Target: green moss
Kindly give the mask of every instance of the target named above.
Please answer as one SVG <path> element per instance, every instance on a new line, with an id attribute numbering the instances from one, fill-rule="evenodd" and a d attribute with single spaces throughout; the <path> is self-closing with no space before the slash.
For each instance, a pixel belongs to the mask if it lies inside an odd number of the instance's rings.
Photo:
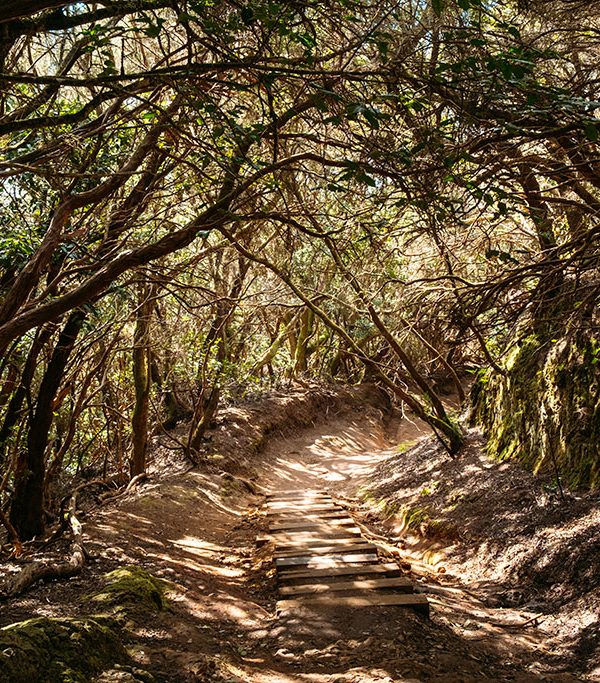
<path id="1" fill-rule="evenodd" d="M 91 602 L 98 603 L 104 606 L 113 608 L 113 612 L 118 614 L 124 613 L 128 616 L 134 616 L 140 613 L 157 612 L 166 606 L 165 593 L 166 583 L 156 578 L 138 566 L 126 566 L 110 572 L 105 577 L 108 581 L 107 585 L 100 591 L 88 597 Z"/>
<path id="2" fill-rule="evenodd" d="M 378 498 L 375 494 L 365 487 L 361 487 L 359 490 L 359 495 L 362 500 L 376 507 L 380 514 L 384 517 L 391 517 L 397 514 L 401 509 L 400 503 L 383 498 Z"/>
<path id="3" fill-rule="evenodd" d="M 125 660 L 127 656 L 115 622 L 105 617 L 75 618 L 49 618 L 43 617 L 18 623 L 0 629 L 0 683 L 66 683 L 85 683 L 90 680 L 91 675 L 100 671 L 108 664 Z"/>
<path id="4" fill-rule="evenodd" d="M 106 574 L 107 584 L 101 591 L 87 597 L 86 605 L 102 606 L 103 611 L 109 611 L 112 616 L 98 615 L 80 618 L 38 618 L 10 625 L 0 630 L 0 683 L 86 683 L 99 672 L 129 659 L 123 644 L 122 622 L 158 611 L 165 606 L 165 584 L 137 566 L 127 566 Z"/>
<path id="5" fill-rule="evenodd" d="M 580 333 L 543 339 L 538 335 L 529 334 L 515 344 L 505 360 L 506 376 L 489 370 L 477 380 L 473 393 L 474 422 L 483 426 L 488 440 L 488 455 L 497 460 L 516 459 L 535 473 L 554 474 L 555 463 L 563 482 L 571 488 L 597 489 L 600 485 L 600 366 L 595 361 L 597 354 L 595 340 Z"/>
<path id="6" fill-rule="evenodd" d="M 419 495 L 424 497 L 432 495 L 437 492 L 440 486 L 440 481 L 433 481 L 428 484 L 422 487 L 419 492 Z"/>
<path id="7" fill-rule="evenodd" d="M 396 447 L 396 452 L 399 454 L 405 453 L 412 448 L 418 443 L 418 440 L 410 440 L 408 441 L 400 442 Z"/>
<path id="8" fill-rule="evenodd" d="M 433 518 L 431 509 L 427 506 L 404 506 L 401 511 L 402 526 L 407 530 L 424 537 L 442 539 L 449 539 L 456 538 L 458 535 L 456 528 L 451 522 L 443 519 Z"/>
<path id="9" fill-rule="evenodd" d="M 406 506 L 402 510 L 402 523 L 405 528 L 412 531 L 420 531 L 430 521 L 429 508 L 426 506 L 420 507 L 418 506 L 414 507 Z"/>
<path id="10" fill-rule="evenodd" d="M 449 493 L 447 500 L 447 505 L 444 510 L 446 513 L 454 511 L 459 505 L 462 502 L 468 497 L 466 492 L 462 490 L 458 489 Z"/>

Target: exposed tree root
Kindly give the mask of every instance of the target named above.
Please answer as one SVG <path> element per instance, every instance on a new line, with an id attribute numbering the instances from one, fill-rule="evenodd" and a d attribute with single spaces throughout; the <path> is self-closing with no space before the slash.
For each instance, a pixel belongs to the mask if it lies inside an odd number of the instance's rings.
<path id="1" fill-rule="evenodd" d="M 65 562 L 48 562 L 40 561 L 29 563 L 15 576 L 9 579 L 0 590 L 0 597 L 4 599 L 14 597 L 21 594 L 31 586 L 39 581 L 46 581 L 70 577 L 80 573 L 85 564 L 87 555 L 82 536 L 82 526 L 76 516 L 76 507 L 77 495 L 72 495 L 68 515 L 68 523 L 74 536 L 70 551 L 70 556 Z"/>
<path id="2" fill-rule="evenodd" d="M 23 554 L 23 548 L 21 542 L 16 531 L 9 518 L 2 509 L 0 506 L 0 522 L 6 529 L 9 535 L 10 540 L 13 545 L 13 556 L 17 558 Z"/>

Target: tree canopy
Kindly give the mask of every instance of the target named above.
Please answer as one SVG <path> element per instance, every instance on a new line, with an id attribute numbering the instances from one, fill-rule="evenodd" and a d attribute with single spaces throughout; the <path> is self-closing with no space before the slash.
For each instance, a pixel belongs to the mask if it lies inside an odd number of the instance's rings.
<path id="1" fill-rule="evenodd" d="M 526 339 L 536 336 L 536 353 L 575 336 L 588 370 L 597 364 L 598 225 L 600 193 L 598 59 L 600 48 L 600 3 L 576 0 L 447 0 L 243 2 L 224 0 L 152 0 L 84 2 L 33 0 L 5 3 L 0 10 L 0 221 L 0 349 L 2 519 L 14 537 L 29 538 L 43 531 L 46 515 L 79 476 L 143 473 L 149 426 L 189 420 L 189 436 L 177 445 L 197 459 L 204 432 L 221 402 L 252 395 L 293 378 L 323 377 L 346 381 L 373 380 L 429 423 L 453 457 L 462 444 L 462 428 L 441 397 L 451 385 L 464 400 L 465 379 L 484 367 L 503 383 Z M 592 390 L 581 412 L 593 433 L 597 402 Z"/>

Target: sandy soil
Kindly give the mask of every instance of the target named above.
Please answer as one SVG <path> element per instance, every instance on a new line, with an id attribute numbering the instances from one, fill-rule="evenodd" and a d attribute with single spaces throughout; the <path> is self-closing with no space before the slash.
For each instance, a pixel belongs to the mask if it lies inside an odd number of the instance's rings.
<path id="1" fill-rule="evenodd" d="M 67 582 L 37 587 L 1 611 L 0 620 L 3 624 L 40 614 L 68 614 L 87 609 L 81 598 L 97 585 L 102 573 L 123 564 L 135 563 L 172 582 L 170 608 L 135 632 L 129 644 L 137 661 L 159 681 L 220 681 L 256 683 L 380 683 L 403 682 L 471 683 L 477 681 L 576 681 L 571 663 L 549 657 L 548 634 L 527 621 L 539 613 L 527 606 L 503 606 L 490 603 L 488 587 L 501 579 L 488 574 L 459 576 L 447 554 L 433 562 L 421 539 L 403 535 L 395 526 L 397 519 L 382 516 L 372 498 L 362 502 L 359 492 L 385 485 L 385 471 L 399 455 L 382 426 L 380 409 L 372 404 L 348 410 L 338 401 L 324 402 L 316 413 L 310 411 L 311 398 L 295 401 L 281 396 L 281 413 L 302 413 L 294 429 L 275 436 L 278 400 L 272 401 L 266 410 L 236 412 L 233 438 L 225 417 L 217 424 L 210 448 L 214 456 L 192 471 L 154 477 L 138 490 L 90 515 L 85 524 L 87 543 L 94 559 L 79 577 Z M 275 617 L 276 592 L 269 548 L 256 549 L 255 536 L 264 529 L 263 493 L 300 488 L 327 490 L 345 504 L 382 552 L 400 561 L 433 603 L 430 621 L 403 609 L 337 610 L 298 613 L 282 618 Z M 255 428 L 262 415 L 269 423 L 270 440 L 259 434 L 250 444 L 245 439 L 245 420 Z M 392 426 L 402 441 L 413 441 L 423 434 L 421 427 L 407 422 Z M 117 671 L 102 676 L 102 682 L 124 680 Z"/>

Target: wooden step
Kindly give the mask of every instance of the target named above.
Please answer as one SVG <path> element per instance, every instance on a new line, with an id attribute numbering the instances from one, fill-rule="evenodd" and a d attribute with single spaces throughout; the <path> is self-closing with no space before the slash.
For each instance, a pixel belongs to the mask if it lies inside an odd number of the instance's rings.
<path id="1" fill-rule="evenodd" d="M 256 539 L 257 546 L 260 546 L 270 542 L 274 543 L 278 546 L 284 544 L 288 545 L 295 544 L 299 544 L 324 543 L 329 540 L 336 540 L 346 538 L 352 540 L 361 537 L 360 529 L 349 527 L 342 527 L 329 532 L 322 530 L 316 530 L 312 533 L 308 532 L 295 533 L 279 532 L 258 535 Z"/>
<path id="2" fill-rule="evenodd" d="M 412 608 L 428 616 L 429 612 L 429 604 L 427 599 L 424 595 L 414 594 L 379 594 L 375 593 L 369 594 L 368 593 L 350 596 L 329 595 L 308 597 L 277 601 L 276 606 L 277 614 L 304 607 L 345 608 L 363 608 L 379 606 L 388 607 L 392 606 Z"/>
<path id="3" fill-rule="evenodd" d="M 328 555 L 305 555 L 294 557 L 283 557 L 275 558 L 275 564 L 278 569 L 282 567 L 307 566 L 318 568 L 341 566 L 357 563 L 373 563 L 377 562 L 377 554 L 372 552 L 368 553 L 335 553 Z"/>
<path id="4" fill-rule="evenodd" d="M 290 496 L 267 498 L 266 503 L 267 505 L 278 504 L 283 504 L 292 505 L 298 503 L 316 503 L 325 501 L 328 502 L 334 502 L 332 496 L 324 494 L 318 495 Z"/>
<path id="5" fill-rule="evenodd" d="M 317 528 L 300 530 L 296 529 L 292 530 L 274 531 L 268 534 L 274 541 L 283 540 L 294 540 L 299 541 L 305 538 L 309 540 L 316 540 L 330 538 L 352 537 L 361 535 L 361 531 L 358 527 L 342 526 L 341 527 Z"/>
<path id="6" fill-rule="evenodd" d="M 301 519 L 305 521 L 325 521 L 331 519 L 348 519 L 349 517 L 348 513 L 342 509 L 335 509 L 333 510 L 322 511 L 321 513 L 291 513 L 287 511 L 280 513 L 276 511 L 267 513 L 269 517 L 275 517 L 274 521 L 278 523 L 297 522 Z M 270 519 L 268 523 L 272 523 Z"/>
<path id="7" fill-rule="evenodd" d="M 358 591 L 365 590 L 393 589 L 407 593 L 412 593 L 414 589 L 411 580 L 404 577 L 386 578 L 369 579 L 337 582 L 331 581 L 325 581 L 317 583 L 279 587 L 279 591 L 282 596 L 290 596 L 308 594 L 315 594 L 353 590 Z"/>
<path id="8" fill-rule="evenodd" d="M 333 498 L 326 494 L 310 495 L 306 495 L 286 496 L 268 497 L 265 504 L 282 503 L 292 504 L 308 502 L 330 501 L 333 502 Z"/>
<path id="9" fill-rule="evenodd" d="M 274 552 L 275 559 L 286 557 L 309 556 L 316 556 L 332 554 L 343 554 L 369 551 L 376 552 L 376 546 L 370 543 L 365 542 L 359 539 L 358 542 L 350 542 L 347 540 L 339 544 L 331 543 L 325 546 L 316 546 L 303 544 L 295 546 L 278 549 Z"/>
<path id="10" fill-rule="evenodd" d="M 272 522 L 269 526 L 269 531 L 273 533 L 289 531 L 296 531 L 301 534 L 303 531 L 310 532 L 322 531 L 325 533 L 329 531 L 358 531 L 360 534 L 360 529 L 355 524 L 354 520 L 349 517 L 346 519 L 332 519 L 328 521 L 324 520 L 311 522 Z"/>
<path id="11" fill-rule="evenodd" d="M 331 567 L 318 569 L 297 569 L 285 570 L 278 573 L 278 581 L 295 582 L 308 580 L 313 581 L 316 579 L 328 577 L 359 576 L 371 576 L 400 577 L 404 573 L 396 563 L 380 563 L 369 565 Z"/>
<path id="12" fill-rule="evenodd" d="M 323 512 L 343 512 L 342 508 L 332 503 L 324 503 L 320 504 L 311 504 L 292 506 L 287 505 L 271 504 L 267 504 L 267 515 L 287 513 L 289 515 L 294 515 L 299 516 L 307 512 L 311 514 L 315 514 Z"/>
<path id="13" fill-rule="evenodd" d="M 368 542 L 360 536 L 354 536 L 334 537 L 318 539 L 302 539 L 287 541 L 283 540 L 275 543 L 275 547 L 274 556 L 277 557 L 282 552 L 294 551 L 298 554 L 310 554 L 314 551 L 323 554 L 323 550 L 328 548 L 336 552 L 347 552 L 347 550 L 352 550 L 359 546 L 364 549 L 376 549 L 375 545 Z"/>
<path id="14" fill-rule="evenodd" d="M 330 495 L 325 491 L 321 490 L 314 490 L 310 489 L 306 490 L 300 489 L 295 490 L 285 491 L 282 492 L 266 494 L 267 499 L 279 498 L 284 497 L 300 497 L 309 495 L 320 496 L 326 496 Z"/>

